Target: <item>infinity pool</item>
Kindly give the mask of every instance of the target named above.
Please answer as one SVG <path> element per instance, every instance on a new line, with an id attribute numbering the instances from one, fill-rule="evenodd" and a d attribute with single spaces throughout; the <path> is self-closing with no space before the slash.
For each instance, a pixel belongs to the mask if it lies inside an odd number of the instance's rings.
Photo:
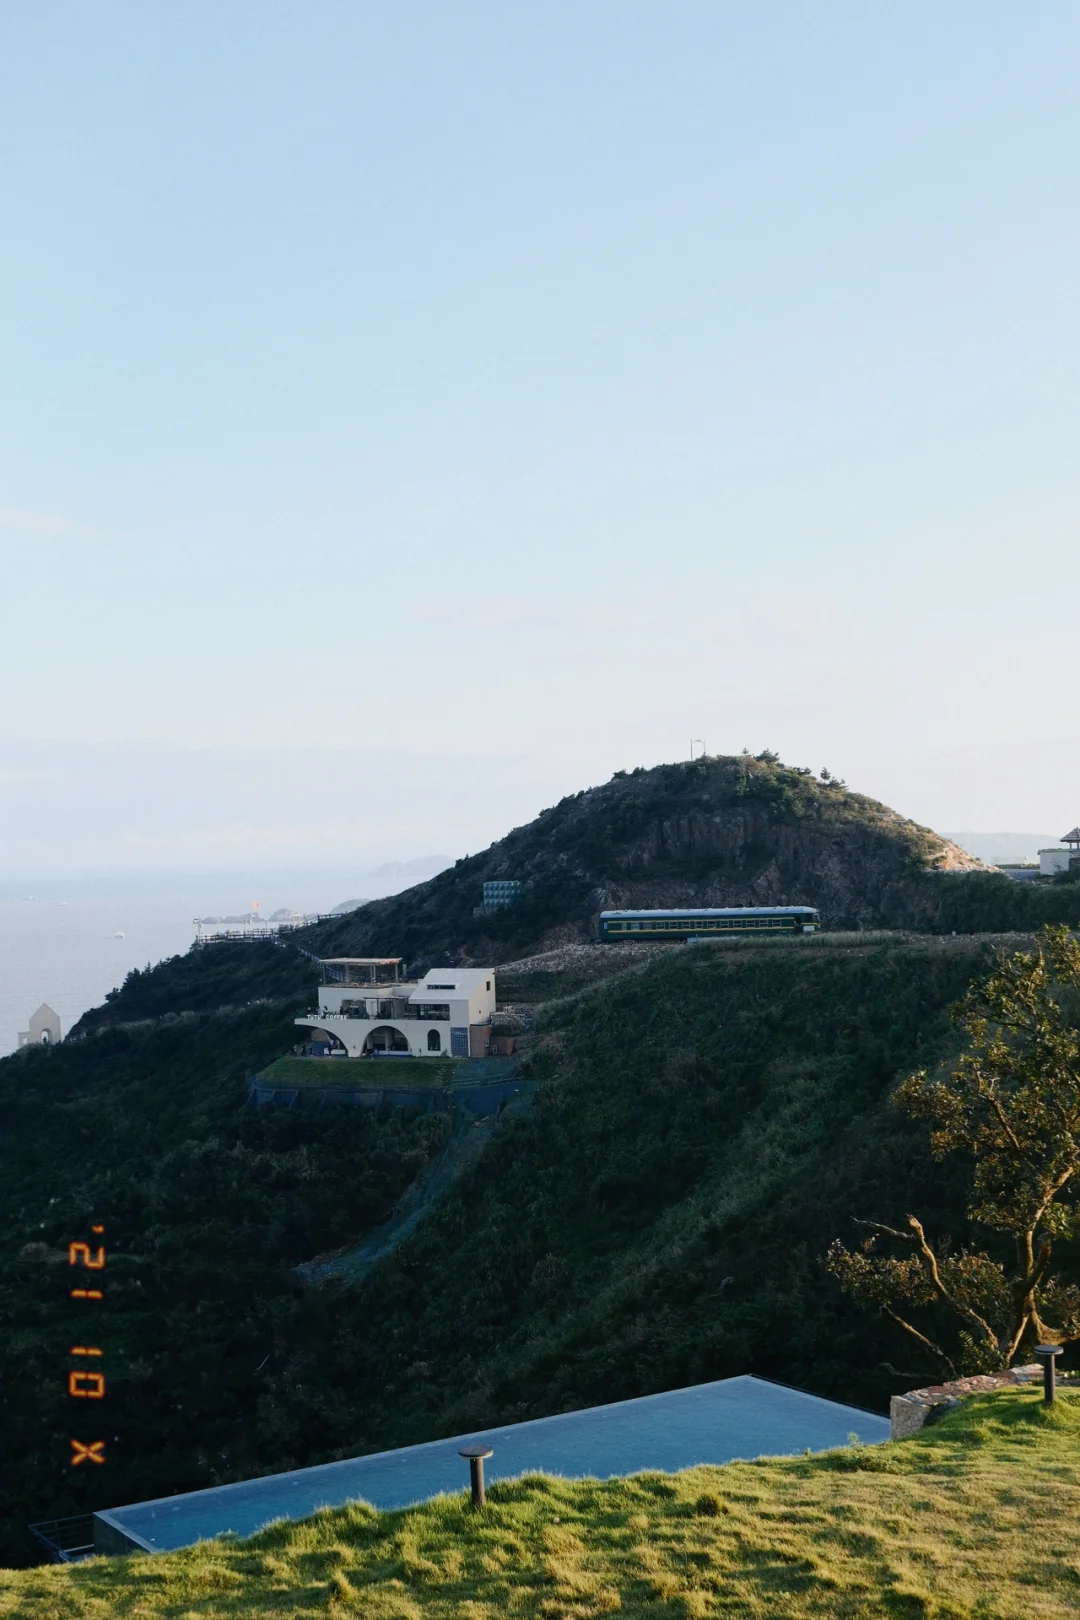
<path id="1" fill-rule="evenodd" d="M 302 1519 L 320 1508 L 362 1499 L 380 1509 L 398 1508 L 468 1487 L 468 1464 L 457 1453 L 466 1442 L 484 1441 L 494 1449 L 485 1469 L 489 1482 L 534 1471 L 574 1478 L 605 1478 L 648 1470 L 676 1471 L 698 1464 L 829 1449 L 846 1443 L 853 1432 L 865 1444 L 889 1438 L 889 1419 L 751 1376 L 733 1378 L 290 1472 L 122 1507 L 95 1514 L 95 1541 L 101 1551 L 166 1551 L 229 1532 L 247 1536 L 277 1518 Z"/>

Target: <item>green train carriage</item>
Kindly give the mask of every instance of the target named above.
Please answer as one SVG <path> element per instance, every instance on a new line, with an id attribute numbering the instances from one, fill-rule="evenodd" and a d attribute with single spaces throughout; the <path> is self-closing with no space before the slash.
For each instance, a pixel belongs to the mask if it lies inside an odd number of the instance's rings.
<path id="1" fill-rule="evenodd" d="M 804 906 L 773 907 L 625 910 L 601 912 L 599 922 L 599 939 L 607 943 L 625 940 L 690 940 L 740 936 L 762 937 L 771 935 L 810 934 L 821 929 L 820 917 L 816 908 Z"/>

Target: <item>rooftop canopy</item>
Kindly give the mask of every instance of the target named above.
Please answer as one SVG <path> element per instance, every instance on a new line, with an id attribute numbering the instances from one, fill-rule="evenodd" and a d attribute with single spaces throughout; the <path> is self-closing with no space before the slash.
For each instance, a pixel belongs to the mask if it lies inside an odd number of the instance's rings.
<path id="1" fill-rule="evenodd" d="M 1074 827 L 1074 829 L 1062 836 L 1061 842 L 1067 844 L 1080 844 L 1080 827 Z"/>
<path id="2" fill-rule="evenodd" d="M 335 957 L 319 959 L 324 984 L 375 985 L 400 982 L 402 958 Z"/>
<path id="3" fill-rule="evenodd" d="M 318 958 L 324 967 L 396 967 L 406 959 L 402 956 L 322 956 Z"/>

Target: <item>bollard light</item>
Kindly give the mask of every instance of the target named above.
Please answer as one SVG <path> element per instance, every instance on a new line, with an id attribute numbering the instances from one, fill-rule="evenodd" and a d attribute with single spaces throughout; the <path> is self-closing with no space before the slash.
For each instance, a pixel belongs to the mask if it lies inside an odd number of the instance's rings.
<path id="1" fill-rule="evenodd" d="M 460 1448 L 459 1455 L 468 1459 L 470 1467 L 470 1478 L 473 1508 L 480 1510 L 486 1506 L 484 1471 L 484 1460 L 493 1454 L 493 1448 L 481 1443 L 476 1443 Z"/>
<path id="2" fill-rule="evenodd" d="M 1044 1372 L 1044 1404 L 1049 1405 L 1054 1404 L 1056 1396 L 1056 1379 L 1055 1375 L 1056 1359 L 1062 1352 L 1061 1345 L 1045 1344 L 1035 1347 L 1034 1354 L 1042 1360 Z"/>

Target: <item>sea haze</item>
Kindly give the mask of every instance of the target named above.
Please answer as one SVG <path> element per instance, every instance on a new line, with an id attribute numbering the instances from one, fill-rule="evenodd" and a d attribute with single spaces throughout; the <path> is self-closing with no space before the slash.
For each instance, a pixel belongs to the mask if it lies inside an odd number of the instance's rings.
<path id="1" fill-rule="evenodd" d="M 980 833 L 968 830 L 948 833 L 944 835 L 978 858 L 991 865 L 1013 862 L 1037 862 L 1039 849 L 1059 846 L 1059 836 L 1043 833 L 1008 832 Z"/>
<path id="2" fill-rule="evenodd" d="M 32 1012 L 45 1001 L 58 1013 L 65 1035 L 84 1010 L 101 1003 L 109 990 L 120 984 L 129 971 L 187 950 L 195 936 L 194 917 L 246 913 L 257 900 L 264 916 L 283 906 L 306 912 L 328 911 L 345 898 L 395 893 L 418 879 L 406 875 L 377 877 L 352 870 L 177 877 L 173 875 L 142 879 L 57 880 L 0 884 L 0 1056 L 14 1050 Z"/>

